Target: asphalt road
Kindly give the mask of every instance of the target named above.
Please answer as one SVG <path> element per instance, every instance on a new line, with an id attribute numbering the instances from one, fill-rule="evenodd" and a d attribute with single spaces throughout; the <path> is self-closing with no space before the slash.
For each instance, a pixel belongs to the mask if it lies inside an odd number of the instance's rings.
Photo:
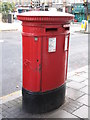
<path id="1" fill-rule="evenodd" d="M 21 89 L 22 88 L 21 67 L 21 39 L 22 39 L 20 31 L 11 31 L 7 32 L 0 32 L 0 45 L 2 48 L 2 91 L 2 95 L 6 95 L 13 92 Z M 84 66 L 88 64 L 88 36 L 87 34 L 75 33 L 76 34 L 71 34 L 70 41 L 69 59 L 68 73 L 69 72 Z M 0 80 L 0 85 L 1 83 L 1 78 Z M 1 58 L 1 53 L 0 56 Z"/>

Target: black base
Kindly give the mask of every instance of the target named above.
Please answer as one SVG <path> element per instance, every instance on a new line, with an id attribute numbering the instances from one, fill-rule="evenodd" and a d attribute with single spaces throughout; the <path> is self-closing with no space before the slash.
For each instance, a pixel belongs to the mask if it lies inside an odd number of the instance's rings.
<path id="1" fill-rule="evenodd" d="M 65 84 L 60 87 L 51 91 L 43 92 L 39 92 L 35 93 L 28 91 L 23 88 L 22 91 L 23 100 L 22 105 L 23 109 L 27 111 L 27 112 L 34 113 L 43 113 L 51 111 L 58 108 L 60 106 L 64 103 L 65 98 L 65 94 L 66 84 Z"/>

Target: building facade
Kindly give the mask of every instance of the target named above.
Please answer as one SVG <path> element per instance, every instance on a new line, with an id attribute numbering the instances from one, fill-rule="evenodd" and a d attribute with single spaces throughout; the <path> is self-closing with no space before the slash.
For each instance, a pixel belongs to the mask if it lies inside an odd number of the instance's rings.
<path id="1" fill-rule="evenodd" d="M 16 4 L 23 4 L 21 5 L 27 4 L 25 5 L 29 4 L 33 1 L 34 2 L 47 3 L 72 3 L 70 4 L 75 3 L 83 3 L 85 1 L 83 0 L 2 0 L 2 2 L 14 2 Z"/>

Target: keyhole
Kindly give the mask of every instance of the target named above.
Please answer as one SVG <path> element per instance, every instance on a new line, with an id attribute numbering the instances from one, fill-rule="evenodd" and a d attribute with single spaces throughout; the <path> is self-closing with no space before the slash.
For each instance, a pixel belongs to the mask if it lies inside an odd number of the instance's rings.
<path id="1" fill-rule="evenodd" d="M 38 58 L 37 61 L 38 62 L 39 62 Z"/>

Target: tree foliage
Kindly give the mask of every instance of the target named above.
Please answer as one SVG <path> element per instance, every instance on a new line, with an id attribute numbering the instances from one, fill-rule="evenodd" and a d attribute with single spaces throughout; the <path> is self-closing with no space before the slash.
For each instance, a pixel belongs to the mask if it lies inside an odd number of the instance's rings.
<path id="1" fill-rule="evenodd" d="M 2 20 L 3 22 L 7 22 L 8 17 L 8 13 L 13 12 L 15 8 L 15 4 L 12 2 L 13 3 L 7 2 L 0 2 L 0 13 L 2 13 Z"/>
<path id="2" fill-rule="evenodd" d="M 15 4 L 12 2 L 13 3 L 7 2 L 1 2 L 0 5 L 0 12 L 3 13 L 9 13 L 10 11 L 13 12 L 15 8 Z"/>

